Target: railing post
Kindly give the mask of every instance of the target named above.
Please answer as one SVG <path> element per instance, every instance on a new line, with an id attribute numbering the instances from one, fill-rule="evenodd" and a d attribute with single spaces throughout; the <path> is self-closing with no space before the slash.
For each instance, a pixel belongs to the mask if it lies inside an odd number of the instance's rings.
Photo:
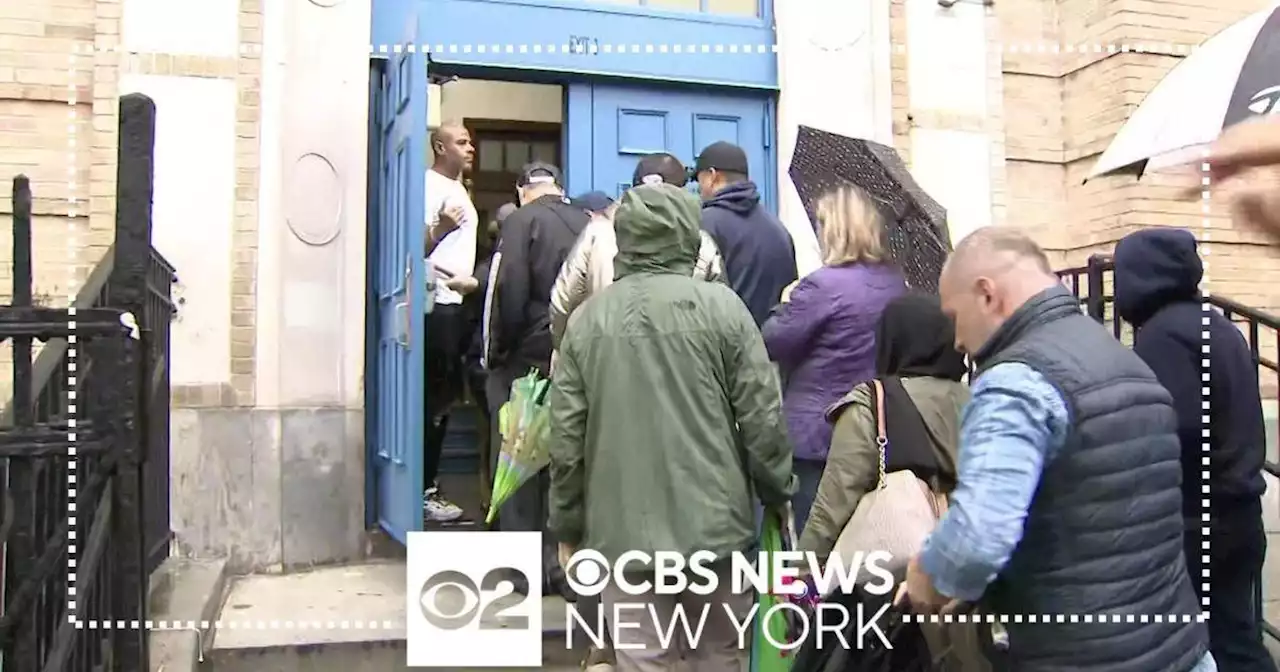
<path id="1" fill-rule="evenodd" d="M 41 459 L 6 459 L 6 483 L 0 483 L 0 511 L 12 518 L 12 525 L 4 542 L 3 582 L 6 605 L 28 579 L 38 572 L 38 557 L 46 539 L 37 539 L 39 508 L 46 500 L 37 500 L 36 485 L 43 470 L 52 466 L 53 459 Z M 13 221 L 12 244 L 13 252 L 12 305 L 14 309 L 30 308 L 32 304 L 32 196 L 28 178 L 20 175 L 13 180 Z M 34 424 L 32 393 L 33 376 L 31 362 L 32 339 L 27 336 L 13 338 L 13 415 L 15 428 L 30 429 Z M 41 666 L 38 619 L 29 615 L 19 621 L 13 633 L 13 641 L 3 662 L 15 670 L 37 669 Z"/>
<path id="2" fill-rule="evenodd" d="M 127 94 L 120 99 L 120 108 L 114 263 L 106 305 L 131 313 L 140 328 L 147 297 L 147 274 L 150 261 L 151 216 L 154 172 L 153 157 L 156 109 L 152 100 L 141 94 Z M 118 408 L 129 418 L 129 422 L 116 422 L 114 429 L 122 459 L 115 476 L 112 529 L 113 564 L 120 576 L 119 589 L 112 591 L 111 615 L 118 619 L 145 620 L 148 584 L 145 559 L 145 505 L 142 483 L 142 463 L 145 455 L 146 425 L 142 372 L 146 367 L 146 350 L 139 341 L 130 339 L 122 349 L 125 361 L 121 361 Z M 116 659 L 120 669 L 144 669 L 148 664 L 147 638 L 144 629 L 118 632 Z"/>
<path id="3" fill-rule="evenodd" d="M 1106 304 L 1105 293 L 1104 273 L 1106 257 L 1102 255 L 1090 255 L 1086 265 L 1088 294 L 1086 300 L 1086 311 L 1089 316 L 1101 323 L 1105 322 L 1105 308 Z"/>

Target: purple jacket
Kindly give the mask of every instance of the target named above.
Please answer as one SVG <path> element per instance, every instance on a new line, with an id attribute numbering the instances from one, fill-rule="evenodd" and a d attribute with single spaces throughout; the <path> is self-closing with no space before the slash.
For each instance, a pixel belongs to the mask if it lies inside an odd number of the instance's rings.
<path id="1" fill-rule="evenodd" d="M 770 357 L 780 365 L 785 378 L 784 411 L 797 459 L 826 461 L 833 429 L 824 416 L 826 409 L 846 394 L 858 383 L 871 379 L 875 373 L 875 335 L 880 315 L 888 303 L 906 291 L 904 280 L 898 270 L 886 265 L 851 264 L 824 267 L 801 279 L 791 292 L 789 302 L 778 307 L 761 329 Z"/>

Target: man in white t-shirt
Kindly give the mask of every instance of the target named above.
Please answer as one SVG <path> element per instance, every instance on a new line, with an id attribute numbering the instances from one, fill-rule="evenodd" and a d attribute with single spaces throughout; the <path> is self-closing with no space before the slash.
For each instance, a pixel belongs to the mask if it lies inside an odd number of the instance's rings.
<path id="1" fill-rule="evenodd" d="M 434 161 L 425 177 L 427 260 L 426 268 L 433 288 L 433 306 L 426 317 L 425 388 L 426 441 L 424 447 L 424 515 L 429 522 L 450 522 L 462 517 L 462 509 L 444 498 L 437 484 L 437 475 L 451 407 L 461 398 L 464 382 L 464 356 L 470 335 L 462 294 L 450 287 L 450 280 L 468 278 L 474 273 L 477 243 L 477 212 L 461 179 L 464 172 L 472 167 L 475 151 L 468 130 L 457 122 L 446 122 L 430 135 Z"/>

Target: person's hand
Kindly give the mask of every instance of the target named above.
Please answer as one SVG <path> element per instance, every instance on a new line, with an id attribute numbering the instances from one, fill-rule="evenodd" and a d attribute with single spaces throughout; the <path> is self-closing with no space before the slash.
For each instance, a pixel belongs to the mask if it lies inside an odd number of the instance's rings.
<path id="1" fill-rule="evenodd" d="M 1268 115 L 1237 124 L 1225 130 L 1209 149 L 1207 158 L 1194 163 L 1198 173 L 1202 163 L 1208 163 L 1209 188 L 1223 196 L 1229 205 L 1234 221 L 1272 237 L 1274 241 L 1280 242 L 1280 115 Z M 1205 186 L 1198 186 L 1187 190 L 1186 195 L 1191 198 L 1201 198 Z"/>
<path id="2" fill-rule="evenodd" d="M 1230 208 L 1233 221 L 1270 236 L 1277 242 L 1280 242 L 1280 165 L 1252 169 L 1228 181 L 1226 187 L 1223 191 Z"/>
<path id="3" fill-rule="evenodd" d="M 1280 115 L 1265 115 L 1233 125 L 1224 131 L 1210 148 L 1208 159 L 1211 183 L 1218 183 L 1257 168 L 1280 166 Z"/>
<path id="4" fill-rule="evenodd" d="M 452 290 L 464 295 L 472 293 L 479 287 L 479 283 L 478 279 L 468 276 L 462 277 L 453 277 L 445 280 L 444 286 Z"/>
<path id="5" fill-rule="evenodd" d="M 908 565 L 906 580 L 899 588 L 895 597 L 894 604 L 901 604 L 904 599 L 908 601 L 911 608 L 919 612 L 932 612 L 944 608 L 955 608 L 956 602 L 939 593 L 933 586 L 931 580 L 919 565 L 918 557 L 913 557 Z"/>
<path id="6" fill-rule="evenodd" d="M 462 220 L 465 216 L 465 211 L 463 207 L 459 205 L 455 205 L 444 208 L 440 213 L 437 224 L 433 228 L 432 234 L 437 240 L 459 227 Z"/>

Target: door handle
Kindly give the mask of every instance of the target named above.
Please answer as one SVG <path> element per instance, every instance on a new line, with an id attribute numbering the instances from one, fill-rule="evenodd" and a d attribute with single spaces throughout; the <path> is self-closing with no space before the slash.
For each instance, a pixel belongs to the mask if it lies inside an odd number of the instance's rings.
<path id="1" fill-rule="evenodd" d="M 395 335 L 396 343 L 406 350 L 411 348 L 411 316 L 409 312 L 412 305 L 412 275 L 411 256 L 406 255 L 406 261 L 403 282 L 403 300 L 394 305 Z"/>
<path id="2" fill-rule="evenodd" d="M 411 317 L 408 313 L 412 303 L 408 300 L 399 302 L 394 305 L 395 326 L 395 339 L 398 345 L 405 349 L 411 349 Z"/>

